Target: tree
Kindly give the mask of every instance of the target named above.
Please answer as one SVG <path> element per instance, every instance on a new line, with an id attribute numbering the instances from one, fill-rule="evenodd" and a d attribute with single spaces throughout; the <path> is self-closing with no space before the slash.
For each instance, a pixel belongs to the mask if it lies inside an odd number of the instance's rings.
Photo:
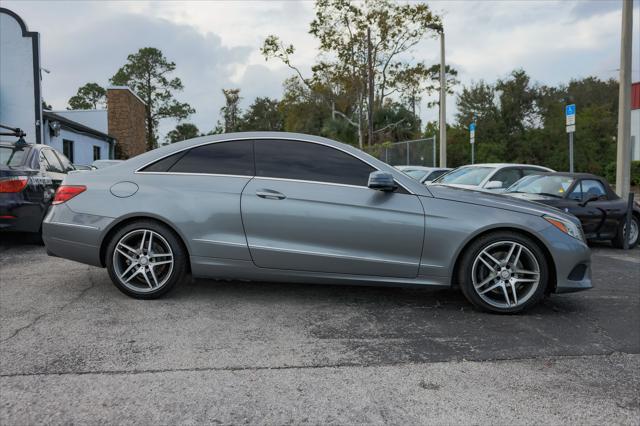
<path id="1" fill-rule="evenodd" d="M 169 143 L 173 143 L 190 139 L 200 136 L 199 129 L 194 124 L 190 123 L 180 123 L 172 130 L 167 133 L 166 139 Z"/>
<path id="2" fill-rule="evenodd" d="M 242 117 L 242 121 L 240 126 L 243 131 L 282 131 L 284 128 L 284 120 L 283 115 L 279 109 L 279 101 L 265 97 L 257 97 L 249 107 Z"/>
<path id="3" fill-rule="evenodd" d="M 178 102 L 175 98 L 175 92 L 183 90 L 183 84 L 179 78 L 170 78 L 169 76 L 176 68 L 175 63 L 168 61 L 160 50 L 152 47 L 140 48 L 136 53 L 128 55 L 126 64 L 120 68 L 110 80 L 111 84 L 128 86 L 142 98 L 146 104 L 147 149 L 154 149 L 157 145 L 157 130 L 160 119 L 167 118 L 185 119 L 196 111 L 187 103 Z"/>
<path id="4" fill-rule="evenodd" d="M 52 106 L 49 104 L 43 99 L 41 103 L 41 106 L 43 110 L 52 110 Z"/>
<path id="5" fill-rule="evenodd" d="M 415 86 L 428 78 L 425 64 L 408 59 L 415 46 L 431 32 L 435 33 L 441 24 L 439 18 L 431 12 L 428 6 L 422 3 L 401 4 L 387 0 L 368 0 L 360 4 L 346 0 L 317 0 L 316 13 L 309 32 L 316 37 L 320 44 L 320 60 L 312 69 L 312 76 L 306 79 L 292 63 L 291 57 L 295 52 L 294 45 L 285 45 L 275 34 L 267 37 L 261 50 L 266 59 L 277 58 L 295 71 L 303 84 L 310 90 L 319 85 L 327 89 L 324 100 L 331 107 L 332 119 L 339 117 L 358 130 L 358 144 L 363 148 L 365 127 L 367 131 L 369 144 L 375 143 L 375 109 L 383 109 L 387 97 L 409 91 L 420 92 Z M 348 100 L 348 108 L 342 109 L 335 107 L 342 100 Z"/>
<path id="6" fill-rule="evenodd" d="M 106 107 L 106 90 L 97 83 L 93 82 L 89 82 L 79 88 L 76 94 L 69 99 L 67 109 L 71 110 L 94 109 L 98 109 L 98 107 Z"/>
<path id="7" fill-rule="evenodd" d="M 220 111 L 223 117 L 224 123 L 224 133 L 227 133 L 239 131 L 241 119 L 241 110 L 239 106 L 239 102 L 243 98 L 239 97 L 240 89 L 221 89 L 225 98 L 225 104 Z"/>

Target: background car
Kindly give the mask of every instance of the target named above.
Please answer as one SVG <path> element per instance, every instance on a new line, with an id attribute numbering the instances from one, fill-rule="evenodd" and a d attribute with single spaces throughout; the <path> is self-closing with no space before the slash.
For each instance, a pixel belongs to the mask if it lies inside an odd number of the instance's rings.
<path id="1" fill-rule="evenodd" d="M 184 278 L 188 270 L 196 277 L 311 283 L 432 286 L 437 288 L 459 286 L 470 302 L 483 309 L 498 312 L 518 312 L 538 303 L 546 293 L 576 291 L 590 288 L 590 251 L 583 240 L 578 219 L 562 211 L 507 197 L 462 190 L 440 185 L 427 187 L 394 168 L 349 145 L 316 136 L 273 132 L 251 132 L 206 136 L 166 146 L 134 157 L 121 165 L 85 173 L 70 174 L 56 194 L 55 201 L 43 224 L 43 237 L 49 254 L 107 268 L 113 283 L 128 296 L 150 299 L 163 295 Z"/>
<path id="2" fill-rule="evenodd" d="M 494 192 L 502 192 L 524 176 L 546 172 L 552 172 L 553 170 L 542 166 L 519 164 L 497 163 L 488 163 L 484 164 L 479 164 L 463 166 L 455 169 L 448 173 L 441 176 L 433 181 L 432 183 L 448 185 L 463 188 L 480 190 Z"/>
<path id="3" fill-rule="evenodd" d="M 97 169 L 101 169 L 119 164 L 120 163 L 124 161 L 122 160 L 96 160 L 90 165 L 94 168 Z"/>
<path id="4" fill-rule="evenodd" d="M 98 169 L 94 166 L 90 165 L 85 165 L 73 164 L 75 170 L 78 171 L 89 171 Z"/>
<path id="5" fill-rule="evenodd" d="M 29 144 L 25 142 L 12 143 L 0 142 L 0 230 L 5 231 L 39 232 L 41 228 L 41 223 L 58 187 L 68 172 L 75 170 L 69 160 L 62 154 L 49 146 Z"/>
<path id="6" fill-rule="evenodd" d="M 394 167 L 422 183 L 430 182 L 452 169 L 450 168 L 427 167 L 421 166 L 415 166 L 399 165 Z"/>
<path id="7" fill-rule="evenodd" d="M 549 205 L 573 214 L 580 219 L 587 240 L 610 240 L 615 247 L 622 248 L 624 244 L 624 236 L 626 232 L 626 216 L 628 209 L 628 202 L 618 197 L 604 178 L 595 175 L 583 173 L 550 173 L 542 175 L 534 175 L 523 178 L 505 191 L 505 195 Z M 640 224 L 640 206 L 634 202 L 629 239 L 629 247 L 633 248 L 638 244 Z"/>

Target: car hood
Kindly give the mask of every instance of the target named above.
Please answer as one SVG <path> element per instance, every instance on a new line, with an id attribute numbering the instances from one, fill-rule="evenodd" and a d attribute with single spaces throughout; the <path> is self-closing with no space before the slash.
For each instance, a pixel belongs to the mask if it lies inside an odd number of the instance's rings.
<path id="1" fill-rule="evenodd" d="M 576 222 L 577 218 L 553 207 L 540 203 L 501 194 L 467 189 L 446 185 L 435 185 L 430 185 L 429 189 L 433 196 L 437 198 L 490 207 L 503 209 L 521 213 L 536 215 L 541 216 L 547 214 L 558 216 Z"/>

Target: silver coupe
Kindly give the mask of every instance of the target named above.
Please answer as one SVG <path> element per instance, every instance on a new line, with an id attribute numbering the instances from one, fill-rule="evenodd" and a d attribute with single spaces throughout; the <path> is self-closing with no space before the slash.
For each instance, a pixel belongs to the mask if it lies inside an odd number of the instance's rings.
<path id="1" fill-rule="evenodd" d="M 509 197 L 441 185 L 427 187 L 394 168 L 350 146 L 320 137 L 289 133 L 256 132 L 206 136 L 158 148 L 117 165 L 87 173 L 69 174 L 60 186 L 43 225 L 43 237 L 49 254 L 105 268 L 118 289 L 132 297 L 150 299 L 163 295 L 188 275 L 210 278 L 313 283 L 418 286 L 437 288 L 459 288 L 470 302 L 484 310 L 505 313 L 519 312 L 534 305 L 549 293 L 563 293 L 591 288 L 590 254 L 578 219 L 557 209 Z"/>

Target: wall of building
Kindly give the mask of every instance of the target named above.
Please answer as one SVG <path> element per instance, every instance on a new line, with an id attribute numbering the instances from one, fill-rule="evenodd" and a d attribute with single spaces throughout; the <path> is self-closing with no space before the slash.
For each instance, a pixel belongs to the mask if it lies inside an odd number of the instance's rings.
<path id="1" fill-rule="evenodd" d="M 108 134 L 117 140 L 116 151 L 116 158 L 121 159 L 127 159 L 142 153 L 146 152 L 145 104 L 140 98 L 127 87 L 108 87 L 107 92 Z"/>
<path id="2" fill-rule="evenodd" d="M 23 21 L 16 15 L 7 9 L 0 8 L 0 124 L 20 128 L 26 132 L 25 141 L 32 143 L 41 142 L 40 124 L 42 120 L 40 88 L 39 39 L 38 33 L 29 32 Z M 14 142 L 17 138 L 8 136 L 0 136 L 0 140 L 6 140 Z"/>
<path id="3" fill-rule="evenodd" d="M 73 141 L 74 153 L 72 162 L 76 164 L 87 165 L 91 164 L 94 160 L 93 155 L 93 147 L 96 146 L 100 147 L 100 159 L 109 159 L 109 155 L 110 143 L 87 134 L 80 133 L 70 129 L 65 128 L 61 128 L 57 136 L 52 135 L 50 131 L 46 130 L 44 136 L 45 144 L 51 146 L 61 153 L 64 153 L 63 144 L 64 139 Z"/>
<path id="4" fill-rule="evenodd" d="M 98 110 L 68 110 L 50 111 L 58 115 L 96 130 L 103 133 L 108 134 L 108 114 L 106 109 Z"/>
<path id="5" fill-rule="evenodd" d="M 631 157 L 633 161 L 640 161 L 640 109 L 636 109 L 631 111 L 631 143 L 632 157 Z"/>

